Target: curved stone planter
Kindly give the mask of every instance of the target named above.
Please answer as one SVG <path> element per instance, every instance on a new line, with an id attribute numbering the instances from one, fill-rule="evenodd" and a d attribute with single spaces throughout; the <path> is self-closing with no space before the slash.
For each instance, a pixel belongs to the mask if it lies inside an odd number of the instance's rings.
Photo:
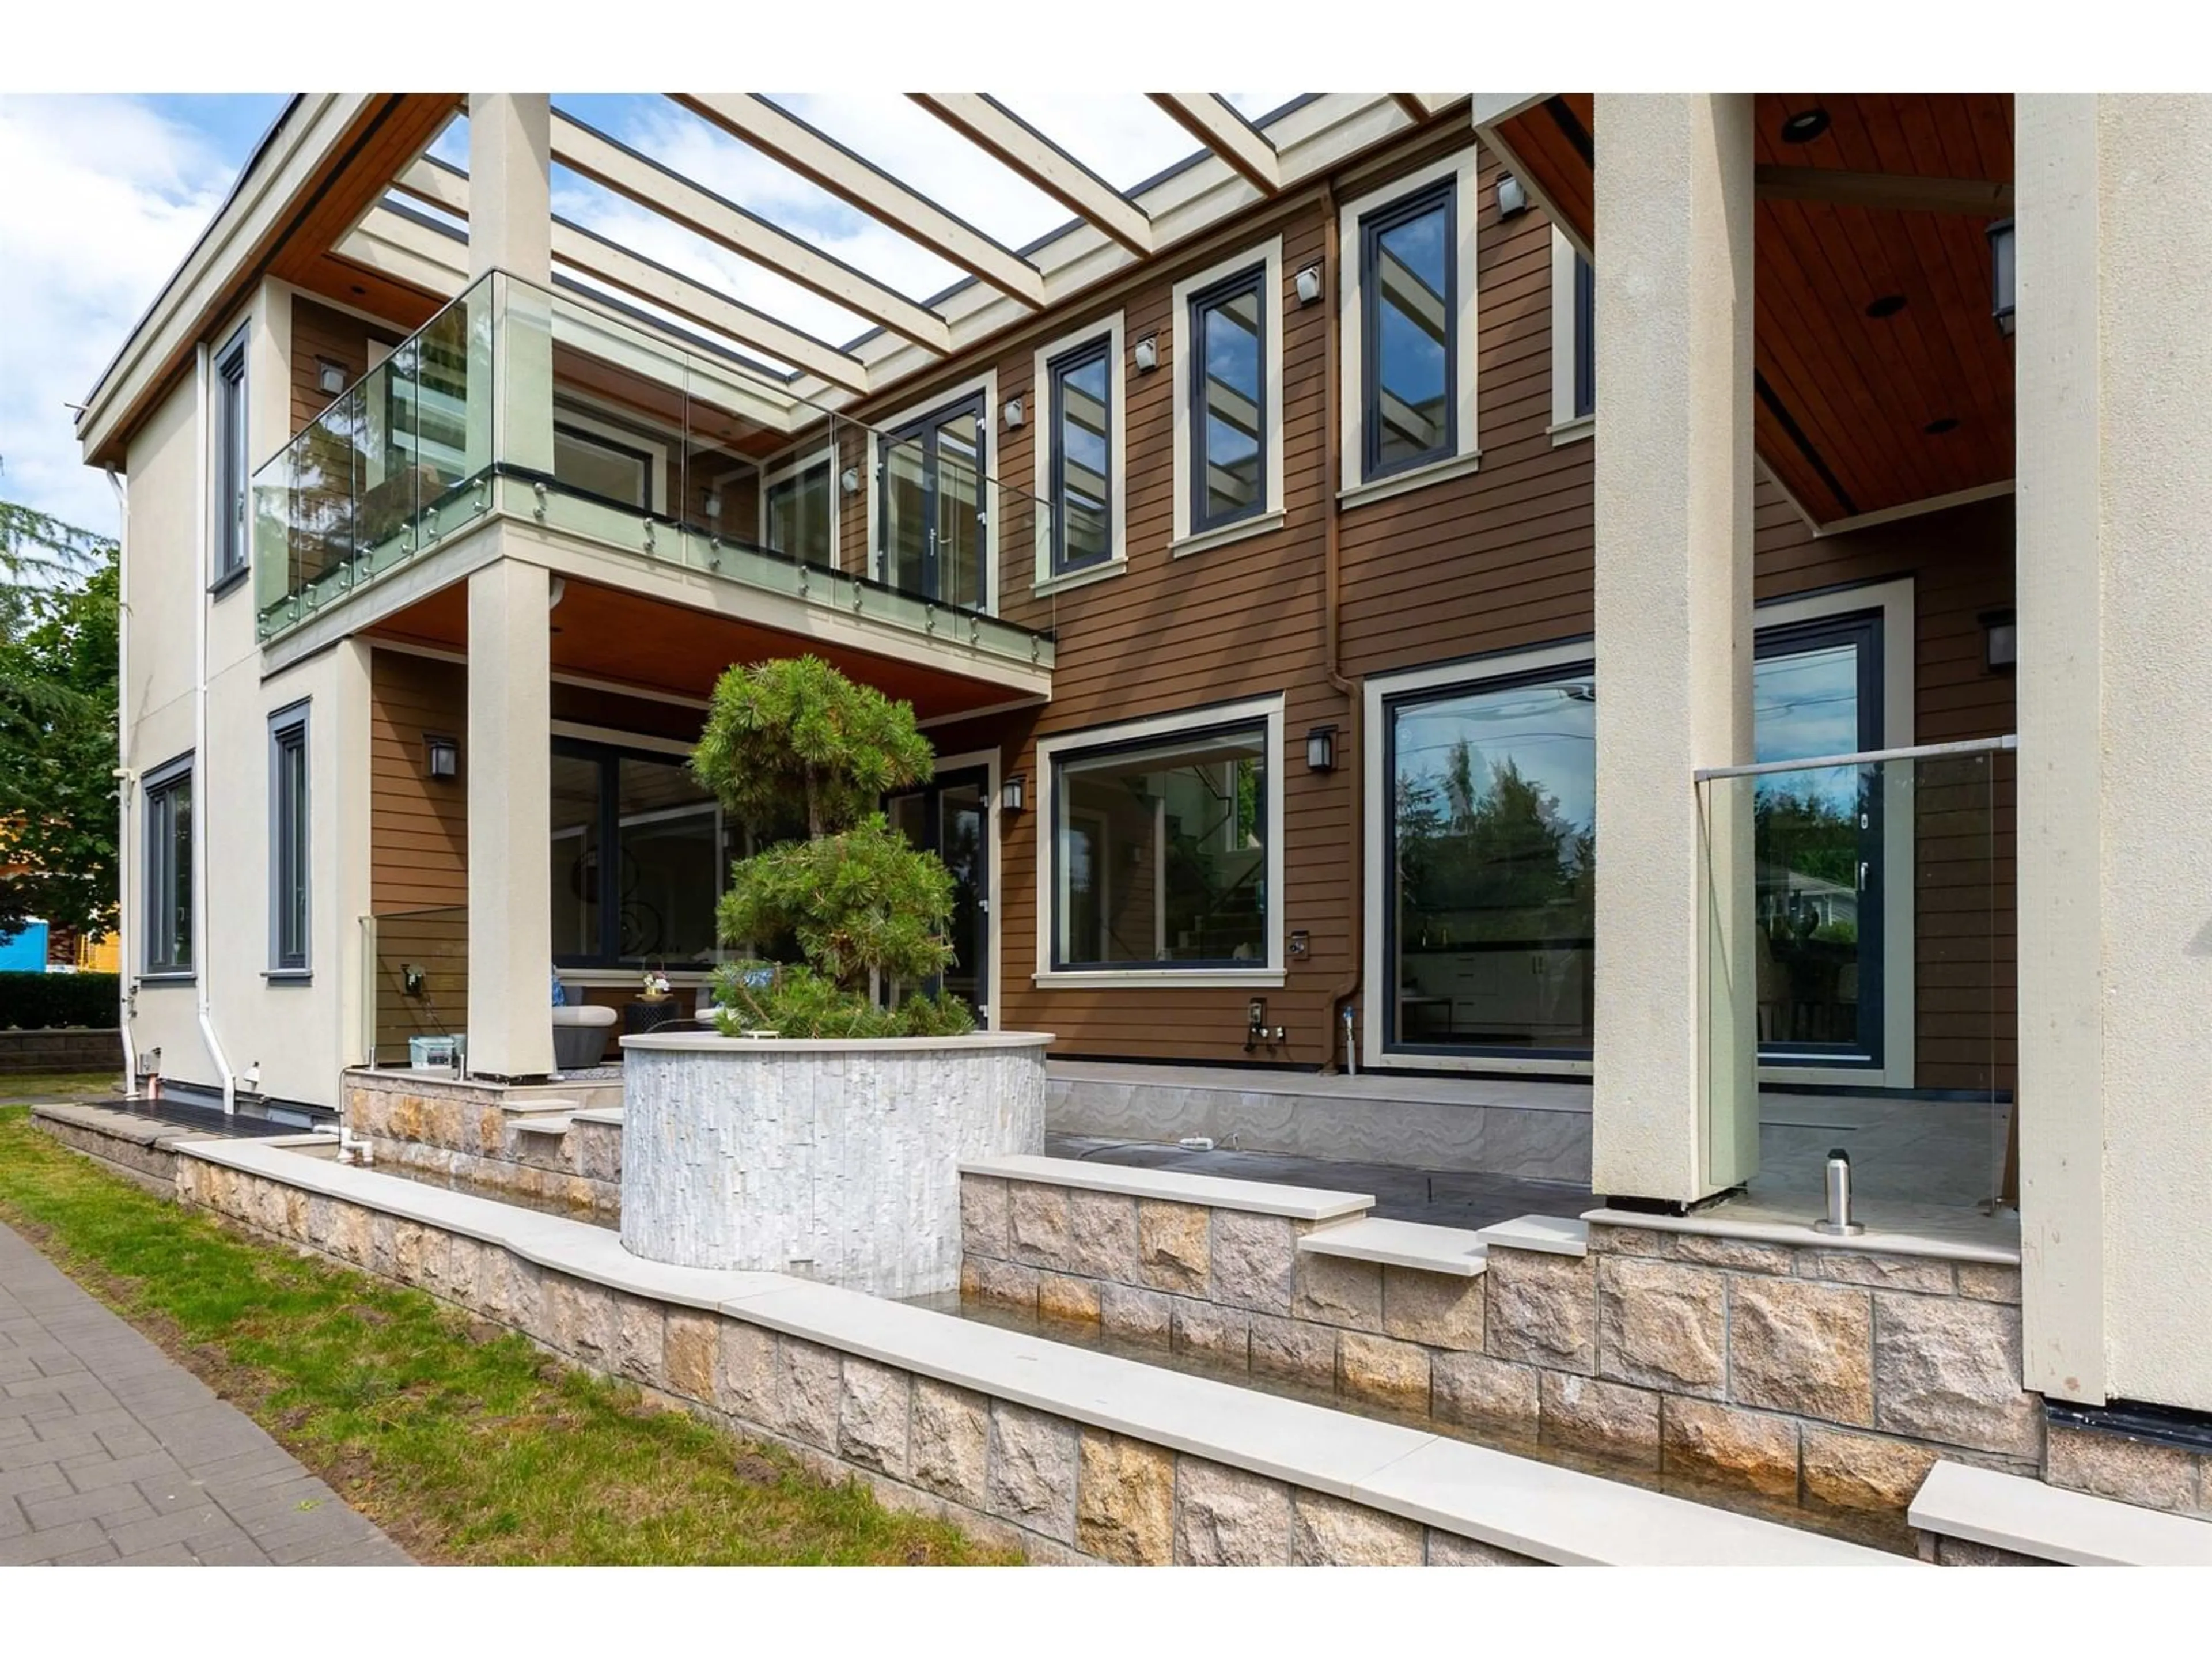
<path id="1" fill-rule="evenodd" d="M 758 1040 L 665 1031 L 624 1038 L 624 1139 L 622 1182 L 622 1242 L 634 1255 L 678 1266 L 788 1273 L 895 1298 L 957 1290 L 961 1255 L 958 1167 L 963 1162 L 1043 1149 L 1047 1034 L 981 1032 L 961 1037 L 868 1040 Z"/>

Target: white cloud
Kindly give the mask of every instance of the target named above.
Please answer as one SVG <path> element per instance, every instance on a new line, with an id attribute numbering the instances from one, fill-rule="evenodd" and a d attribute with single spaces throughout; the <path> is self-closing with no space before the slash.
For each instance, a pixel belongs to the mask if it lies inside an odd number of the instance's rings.
<path id="1" fill-rule="evenodd" d="M 118 526 L 112 496 L 101 477 L 82 464 L 69 403 L 81 401 L 218 206 L 230 183 L 232 168 L 198 133 L 128 98 L 34 98 L 9 95 L 0 106 L 0 493 L 88 528 L 112 534 Z"/>

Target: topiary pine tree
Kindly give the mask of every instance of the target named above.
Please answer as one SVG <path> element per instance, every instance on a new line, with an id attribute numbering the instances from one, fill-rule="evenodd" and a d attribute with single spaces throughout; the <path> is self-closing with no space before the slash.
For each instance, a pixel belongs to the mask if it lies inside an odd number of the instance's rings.
<path id="1" fill-rule="evenodd" d="M 751 824 L 804 823 L 805 837 L 775 845 L 732 866 L 731 885 L 717 908 L 718 932 L 724 942 L 769 953 L 793 941 L 805 962 L 767 972 L 732 963 L 715 976 L 723 1030 L 771 1029 L 786 1036 L 860 1036 L 954 1034 L 973 1030 L 973 1015 L 956 997 L 911 996 L 897 1009 L 877 1008 L 868 994 L 872 975 L 913 983 L 942 974 L 953 955 L 945 933 L 953 908 L 953 879 L 941 861 L 891 830 L 878 806 L 884 794 L 929 781 L 933 760 L 909 705 L 852 682 L 821 658 L 808 656 L 729 668 L 717 683 L 691 769 L 733 815 Z"/>

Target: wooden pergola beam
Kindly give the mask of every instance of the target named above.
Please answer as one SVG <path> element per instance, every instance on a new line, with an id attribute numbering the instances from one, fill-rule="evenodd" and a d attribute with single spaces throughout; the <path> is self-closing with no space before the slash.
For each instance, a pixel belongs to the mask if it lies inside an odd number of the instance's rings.
<path id="1" fill-rule="evenodd" d="M 1754 191 L 1756 198 L 1887 210 L 1925 211 L 1998 217 L 2013 212 L 2014 186 L 2004 182 L 1759 164 L 1754 170 Z"/>
<path id="2" fill-rule="evenodd" d="M 669 218 L 730 252 L 769 268 L 815 293 L 939 356 L 951 350 L 951 330 L 944 317 L 574 118 L 555 112 L 551 145 L 555 161 L 625 198 Z"/>
<path id="3" fill-rule="evenodd" d="M 1140 258 L 1151 255 L 1155 246 L 1149 216 L 1075 158 L 988 95 L 969 93 L 916 94 L 908 96 L 981 149 Z"/>
<path id="4" fill-rule="evenodd" d="M 1280 161 L 1272 143 L 1217 94 L 1149 94 L 1150 99 L 1194 137 L 1265 194 L 1273 195 L 1281 190 Z"/>
<path id="5" fill-rule="evenodd" d="M 672 100 L 889 228 L 938 253 L 990 286 L 1036 310 L 1045 301 L 1043 275 L 1027 260 L 757 94 L 667 94 Z"/>

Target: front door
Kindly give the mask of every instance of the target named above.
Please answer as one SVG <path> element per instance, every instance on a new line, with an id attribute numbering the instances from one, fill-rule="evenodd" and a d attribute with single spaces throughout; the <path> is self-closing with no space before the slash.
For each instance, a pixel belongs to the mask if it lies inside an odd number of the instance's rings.
<path id="1" fill-rule="evenodd" d="M 888 435 L 879 462 L 880 579 L 901 591 L 969 610 L 988 610 L 983 550 L 986 522 L 981 477 L 984 410 L 981 398 L 963 400 Z"/>
<path id="2" fill-rule="evenodd" d="M 925 989 L 947 991 L 970 1005 L 980 1025 L 989 1024 L 989 780 L 987 768 L 975 768 L 939 773 L 927 787 L 887 799 L 884 807 L 891 825 L 917 848 L 936 854 L 953 876 L 953 910 L 947 931 L 955 955 L 945 975 Z"/>

